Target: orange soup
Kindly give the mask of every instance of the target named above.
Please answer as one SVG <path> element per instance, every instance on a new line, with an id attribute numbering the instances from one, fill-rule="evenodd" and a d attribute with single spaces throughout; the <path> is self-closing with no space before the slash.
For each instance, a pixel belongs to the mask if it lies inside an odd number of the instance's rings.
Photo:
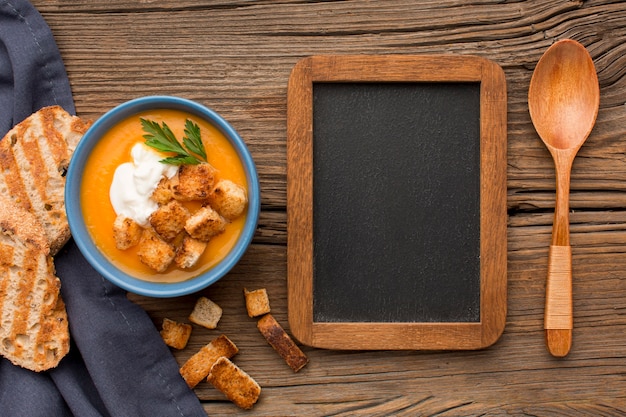
<path id="1" fill-rule="evenodd" d="M 194 277 L 219 263 L 235 245 L 243 229 L 245 222 L 245 213 L 228 223 L 224 232 L 210 239 L 206 249 L 194 267 L 183 270 L 172 265 L 163 273 L 158 273 L 142 263 L 137 254 L 138 246 L 122 251 L 116 248 L 113 229 L 116 214 L 109 200 L 109 192 L 115 170 L 120 164 L 131 161 L 131 149 L 136 143 L 145 141 L 140 117 L 160 123 L 165 122 L 179 140 L 183 137 L 185 122 L 188 118 L 200 127 L 201 136 L 207 155 L 207 161 L 217 169 L 216 180 L 227 179 L 248 189 L 244 168 L 235 150 L 226 137 L 216 128 L 200 118 L 181 111 L 167 109 L 147 111 L 132 116 L 119 123 L 106 133 L 94 148 L 87 161 L 81 187 L 81 203 L 86 225 L 96 245 L 119 269 L 136 278 L 154 282 L 180 282 Z"/>

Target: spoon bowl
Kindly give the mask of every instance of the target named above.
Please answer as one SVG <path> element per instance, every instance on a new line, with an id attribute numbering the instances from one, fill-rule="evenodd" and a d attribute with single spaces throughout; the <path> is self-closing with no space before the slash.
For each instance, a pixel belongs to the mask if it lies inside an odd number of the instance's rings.
<path id="1" fill-rule="evenodd" d="M 559 149 L 578 149 L 585 141 L 594 126 L 599 106 L 599 93 L 598 80 L 593 62 L 586 49 L 576 41 L 570 40 L 562 40 L 551 46 L 544 54 L 535 68 L 529 90 L 529 109 L 532 121 L 536 130 L 547 146 Z"/>
<path id="2" fill-rule="evenodd" d="M 599 84 L 593 61 L 586 49 L 578 42 L 571 40 L 561 40 L 552 45 L 543 55 L 535 68 L 530 84 L 528 99 L 530 116 L 537 132 L 550 152 L 554 161 L 556 173 L 556 194 L 554 220 L 549 254 L 544 325 L 547 346 L 552 356 L 565 357 L 571 348 L 573 323 L 571 248 L 569 238 L 569 199 L 571 167 L 578 151 L 589 135 L 595 123 L 599 107 Z"/>

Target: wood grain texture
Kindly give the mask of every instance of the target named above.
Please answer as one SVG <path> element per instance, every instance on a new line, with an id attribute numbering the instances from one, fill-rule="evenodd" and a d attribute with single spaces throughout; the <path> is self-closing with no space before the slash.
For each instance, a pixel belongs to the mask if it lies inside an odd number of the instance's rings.
<path id="1" fill-rule="evenodd" d="M 427 0 L 423 1 L 248 1 L 204 0 L 151 1 L 33 0 L 53 31 L 67 68 L 79 116 L 96 118 L 116 104 L 144 94 L 173 94 L 196 100 L 223 114 L 247 142 L 259 172 L 262 191 L 262 214 L 252 246 L 233 272 L 202 293 L 224 307 L 224 315 L 216 331 L 194 328 L 188 349 L 173 353 L 181 363 L 220 331 L 230 336 L 241 350 L 233 360 L 264 387 L 259 401 L 247 416 L 427 415 L 618 416 L 626 415 L 626 200 L 626 3 L 612 0 L 566 1 Z M 492 348 L 473 352 L 341 352 L 304 348 L 311 362 L 295 375 L 267 344 L 245 312 L 243 288 L 267 287 L 274 316 L 287 330 L 286 167 L 286 93 L 290 70 L 301 57 L 318 54 L 390 54 L 474 54 L 497 62 L 505 71 L 508 95 L 507 209 L 508 213 L 508 311 L 505 332 Z M 566 359 L 553 359 L 544 347 L 543 322 L 545 287 L 555 191 L 554 163 L 533 128 L 528 112 L 527 95 L 531 74 L 542 53 L 558 39 L 573 38 L 588 48 L 596 66 L 601 90 L 600 110 L 595 128 L 579 152 L 571 172 L 570 225 L 573 267 L 574 343 Z M 164 300 L 130 296 L 147 310 L 158 326 L 163 317 L 186 320 L 196 296 Z M 209 415 L 240 415 L 241 411 L 205 382 L 195 388 Z"/>

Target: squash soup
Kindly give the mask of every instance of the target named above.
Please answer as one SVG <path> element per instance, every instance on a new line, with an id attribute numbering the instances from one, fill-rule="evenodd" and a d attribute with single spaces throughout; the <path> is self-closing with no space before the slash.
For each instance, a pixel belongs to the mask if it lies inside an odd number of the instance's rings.
<path id="1" fill-rule="evenodd" d="M 117 217 L 109 198 L 109 193 L 115 171 L 120 165 L 131 161 L 131 149 L 138 143 L 143 143 L 146 132 L 142 129 L 141 118 L 168 125 L 177 138 L 183 138 L 186 119 L 190 120 L 198 125 L 207 156 L 207 162 L 216 169 L 216 181 L 226 179 L 248 190 L 245 171 L 236 151 L 225 136 L 216 128 L 202 119 L 181 111 L 166 109 L 141 112 L 126 119 L 116 125 L 105 134 L 94 148 L 87 161 L 81 186 L 80 197 L 85 223 L 94 242 L 107 258 L 121 270 L 130 275 L 139 279 L 155 282 L 180 282 L 194 277 L 216 265 L 226 256 L 235 245 L 243 229 L 246 219 L 245 213 L 227 223 L 223 232 L 211 238 L 197 263 L 192 268 L 180 269 L 171 264 L 163 273 L 158 273 L 141 262 L 138 255 L 138 247 L 134 246 L 125 250 L 119 250 L 116 246 L 113 230 L 113 225 Z M 196 201 L 182 203 L 191 211 L 197 210 L 200 204 Z"/>

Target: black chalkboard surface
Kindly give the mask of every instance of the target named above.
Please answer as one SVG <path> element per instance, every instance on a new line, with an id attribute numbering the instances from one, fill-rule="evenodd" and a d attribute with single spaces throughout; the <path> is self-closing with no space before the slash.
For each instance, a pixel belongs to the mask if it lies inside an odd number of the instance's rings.
<path id="1" fill-rule="evenodd" d="M 492 345 L 503 331 L 506 313 L 506 92 L 502 69 L 490 61 L 475 57 L 429 56 L 329 56 L 305 58 L 296 65 L 290 79 L 288 100 L 288 285 L 290 329 L 297 339 L 311 346 L 341 349 L 477 349 Z"/>
<path id="2" fill-rule="evenodd" d="M 313 83 L 313 208 L 314 264 L 313 313 L 315 322 L 478 322 L 480 318 L 480 205 L 480 85 L 476 83 L 375 83 Z"/>

